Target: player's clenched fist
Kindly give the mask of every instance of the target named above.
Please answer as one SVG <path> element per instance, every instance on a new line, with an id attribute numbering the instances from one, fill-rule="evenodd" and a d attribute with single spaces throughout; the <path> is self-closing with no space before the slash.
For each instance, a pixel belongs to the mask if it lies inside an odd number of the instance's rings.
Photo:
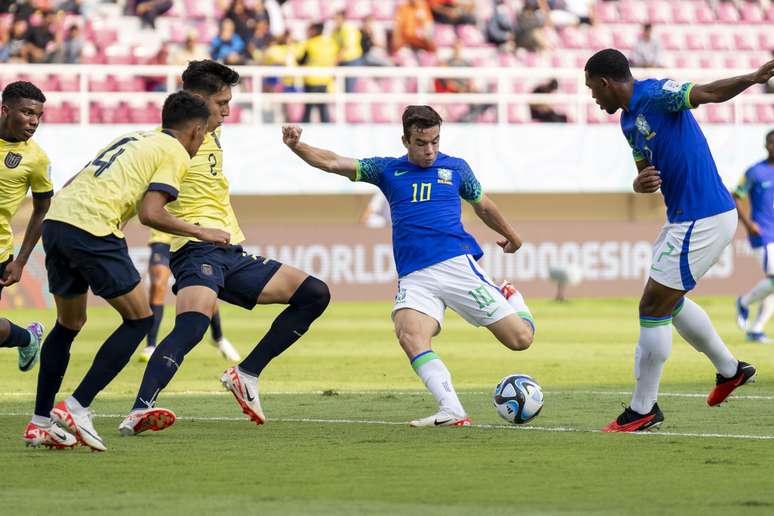
<path id="1" fill-rule="evenodd" d="M 227 232 L 219 229 L 207 228 L 201 228 L 197 237 L 200 240 L 206 242 L 211 242 L 216 244 L 225 245 L 230 242 L 230 234 Z"/>
<path id="2" fill-rule="evenodd" d="M 282 127 L 283 136 L 283 140 L 286 145 L 292 148 L 299 143 L 302 130 L 299 126 L 293 125 L 286 125 Z"/>
<path id="3" fill-rule="evenodd" d="M 761 84 L 768 82 L 774 75 L 774 60 L 771 60 L 760 67 L 757 71 L 753 73 L 753 82 Z"/>
<path id="4" fill-rule="evenodd" d="M 633 190 L 638 193 L 654 193 L 660 188 L 662 181 L 659 171 L 652 166 L 649 166 L 639 172 L 633 183 Z"/>

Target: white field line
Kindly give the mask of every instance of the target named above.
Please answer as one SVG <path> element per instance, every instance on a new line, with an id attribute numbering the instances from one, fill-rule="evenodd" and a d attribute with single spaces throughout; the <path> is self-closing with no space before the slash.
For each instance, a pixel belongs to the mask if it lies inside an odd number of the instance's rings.
<path id="1" fill-rule="evenodd" d="M 644 437 L 651 436 L 702 438 L 720 438 L 740 440 L 774 440 L 774 435 L 756 435 L 709 433 L 669 432 L 656 431 L 654 432 L 637 432 L 625 434 Z M 526 426 L 491 424 L 473 424 L 470 428 L 489 429 L 500 429 L 504 430 L 564 433 L 604 433 L 596 429 L 586 429 L 566 427 Z M 269 421 L 299 423 L 330 424 L 353 424 L 391 426 L 407 426 L 408 422 L 401 422 L 377 420 L 336 419 L 301 418 L 277 418 Z M 206 417 L 199 417 L 179 416 L 178 420 L 189 421 L 246 421 L 245 417 L 228 417 L 224 416 Z M 96 417 L 103 418 L 123 418 L 124 414 L 97 414 Z M 0 413 L 0 417 L 11 417 L 30 416 L 26 413 Z"/>

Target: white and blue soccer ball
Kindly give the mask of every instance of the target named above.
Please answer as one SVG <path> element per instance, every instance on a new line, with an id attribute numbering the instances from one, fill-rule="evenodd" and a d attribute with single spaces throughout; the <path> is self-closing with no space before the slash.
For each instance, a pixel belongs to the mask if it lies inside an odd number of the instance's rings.
<path id="1" fill-rule="evenodd" d="M 533 420 L 540 412 L 544 403 L 544 398 L 541 386 L 530 376 L 523 374 L 511 374 L 502 379 L 495 388 L 493 396 L 493 402 L 499 416 L 510 423 L 523 424 Z"/>

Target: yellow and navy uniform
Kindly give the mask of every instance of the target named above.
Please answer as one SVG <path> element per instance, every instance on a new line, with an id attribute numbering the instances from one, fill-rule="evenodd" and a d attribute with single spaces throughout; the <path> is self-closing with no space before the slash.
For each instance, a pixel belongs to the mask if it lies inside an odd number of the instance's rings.
<path id="1" fill-rule="evenodd" d="M 230 243 L 237 244 L 243 241 L 244 237 L 230 202 L 229 182 L 223 173 L 223 153 L 220 143 L 220 127 L 213 132 L 207 134 L 198 152 L 191 161 L 190 167 L 181 184 L 179 194 L 176 201 L 167 205 L 168 212 L 184 221 L 204 227 L 220 229 L 228 232 L 231 236 Z M 170 251 L 174 252 L 182 247 L 189 241 L 196 241 L 194 237 L 172 236 Z"/>
<path id="2" fill-rule="evenodd" d="M 66 223 L 98 237 L 112 235 L 123 239 L 122 224 L 134 216 L 145 192 L 149 190 L 163 191 L 173 198 L 177 197 L 181 182 L 188 170 L 191 159 L 182 144 L 168 132 L 155 130 L 132 132 L 117 138 L 101 151 L 69 184 L 55 195 L 46 219 Z"/>
<path id="3" fill-rule="evenodd" d="M 53 194 L 53 188 L 50 178 L 50 160 L 39 145 L 31 139 L 23 142 L 8 142 L 0 138 L 0 263 L 6 262 L 13 253 L 13 236 L 11 221 L 30 188 L 34 198 L 50 198 Z"/>
<path id="4" fill-rule="evenodd" d="M 360 30 L 349 22 L 344 22 L 341 27 L 332 35 L 339 48 L 339 61 L 346 62 L 355 61 L 363 56 L 362 42 L 361 44 L 362 36 Z"/>
<path id="5" fill-rule="evenodd" d="M 153 228 L 150 228 L 149 238 L 148 245 L 159 244 L 170 246 L 172 241 L 173 235 L 157 230 Z"/>
<path id="6" fill-rule="evenodd" d="M 337 56 L 339 48 L 334 39 L 329 36 L 323 35 L 318 35 L 307 40 L 304 45 L 304 65 L 311 67 L 333 67 L 337 65 Z M 327 75 L 313 75 L 304 77 L 304 82 L 306 86 L 323 86 L 330 87 L 333 81 L 333 76 Z"/>

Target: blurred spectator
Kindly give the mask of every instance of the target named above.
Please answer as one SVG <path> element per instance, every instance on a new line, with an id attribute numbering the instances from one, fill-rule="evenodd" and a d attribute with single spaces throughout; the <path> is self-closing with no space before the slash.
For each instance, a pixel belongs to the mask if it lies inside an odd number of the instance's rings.
<path id="1" fill-rule="evenodd" d="M 560 27 L 577 25 L 581 23 L 593 24 L 594 0 L 527 0 L 532 4 L 537 6 L 545 16 L 548 23 L 553 26 Z"/>
<path id="2" fill-rule="evenodd" d="M 376 191 L 371 198 L 360 218 L 360 224 L 372 229 L 383 228 L 389 226 L 391 219 L 390 207 L 386 198 L 381 191 Z"/>
<path id="3" fill-rule="evenodd" d="M 298 63 L 304 66 L 311 67 L 335 67 L 337 63 L 338 47 L 335 41 L 329 36 L 323 34 L 323 23 L 315 23 L 310 25 L 307 32 L 308 38 L 303 47 L 303 54 Z M 333 76 L 327 75 L 313 75 L 304 77 L 304 93 L 326 93 L 333 81 Z M 306 102 L 304 108 L 302 123 L 310 123 L 312 110 L 318 109 L 321 123 L 330 123 L 330 118 L 327 104 L 321 103 L 310 103 Z"/>
<path id="4" fill-rule="evenodd" d="M 436 47 L 433 38 L 433 23 L 432 14 L 425 0 L 409 0 L 397 8 L 395 16 L 392 51 L 396 52 L 406 45 L 413 50 L 423 50 L 435 53 Z"/>
<path id="5" fill-rule="evenodd" d="M 195 30 L 192 30 L 187 33 L 183 44 L 173 55 L 170 60 L 170 64 L 181 65 L 186 65 L 190 62 L 209 58 L 210 56 L 204 46 L 197 42 L 198 35 Z"/>
<path id="6" fill-rule="evenodd" d="M 508 8 L 504 0 L 496 0 L 492 17 L 487 21 L 485 33 L 488 42 L 502 47 L 513 45 L 514 41 L 514 28 L 509 16 Z"/>
<path id="7" fill-rule="evenodd" d="M 60 0 L 56 5 L 56 10 L 61 11 L 72 14 L 81 14 L 81 8 L 82 0 Z"/>
<path id="8" fill-rule="evenodd" d="M 255 64 L 261 64 L 263 61 L 263 53 L 268 48 L 272 41 L 272 37 L 270 33 L 268 19 L 257 19 L 255 25 L 255 29 L 253 34 L 248 43 L 247 50 L 250 61 Z"/>
<path id="9" fill-rule="evenodd" d="M 10 55 L 10 36 L 8 32 L 3 29 L 0 33 L 0 63 L 4 63 L 8 62 Z"/>
<path id="10" fill-rule="evenodd" d="M 765 91 L 770 94 L 774 94 L 774 78 L 773 78 L 769 80 L 765 86 Z M 772 49 L 771 55 L 773 59 L 774 57 L 774 49 Z"/>
<path id="11" fill-rule="evenodd" d="M 11 30 L 11 34 L 7 44 L 8 62 L 27 62 L 27 55 L 26 48 L 27 44 L 26 40 L 26 36 L 28 28 L 28 24 L 26 20 L 22 19 L 18 19 L 13 24 Z"/>
<path id="12" fill-rule="evenodd" d="M 291 33 L 287 30 L 284 34 L 273 38 L 271 43 L 263 54 L 263 64 L 269 66 L 275 66 L 289 68 L 297 66 L 296 48 L 297 44 L 292 38 Z M 285 77 L 265 77 L 263 84 L 263 91 L 270 92 L 297 92 L 295 77 L 287 76 Z M 273 123 L 278 119 L 288 122 L 292 121 L 289 115 L 288 104 L 284 103 L 281 106 L 277 103 L 264 103 L 262 115 L 264 123 Z"/>
<path id="13" fill-rule="evenodd" d="M 229 18 L 224 18 L 221 22 L 221 26 L 219 34 L 214 38 L 211 45 L 210 54 L 212 59 L 228 64 L 233 65 L 242 64 L 244 60 L 242 54 L 245 49 L 245 44 L 241 37 L 235 33 L 235 29 L 233 21 Z"/>
<path id="14" fill-rule="evenodd" d="M 542 122 L 567 123 L 567 116 L 563 114 L 556 112 L 550 104 L 530 104 L 530 111 L 532 120 Z M 544 83 L 539 85 L 532 90 L 532 93 L 546 94 L 555 93 L 558 89 L 558 82 L 556 79 L 552 79 Z"/>
<path id="15" fill-rule="evenodd" d="M 434 21 L 438 23 L 455 25 L 470 24 L 476 24 L 475 7 L 475 2 L 472 0 L 428 0 L 431 11 Z"/>
<path id="16" fill-rule="evenodd" d="M 437 78 L 435 81 L 435 90 L 440 93 L 479 93 L 471 78 Z M 462 56 L 462 44 L 460 40 L 455 40 L 452 47 L 452 55 L 443 65 L 450 67 L 470 67 L 471 63 Z M 495 108 L 494 104 L 468 104 L 468 112 L 464 115 L 460 117 L 459 122 L 472 122 L 480 115 L 489 109 Z"/>
<path id="17" fill-rule="evenodd" d="M 84 46 L 84 41 L 81 36 L 80 29 L 77 25 L 72 25 L 68 28 L 66 36 L 60 31 L 55 38 L 55 45 L 50 54 L 48 60 L 53 63 L 78 64 L 81 62 L 81 57 Z"/>
<path id="18" fill-rule="evenodd" d="M 8 12 L 13 14 L 14 20 L 23 20 L 28 21 L 37 8 L 33 1 L 27 0 L 16 0 L 9 3 Z"/>
<path id="19" fill-rule="evenodd" d="M 393 65 L 386 50 L 386 45 L 377 33 L 373 24 L 374 18 L 370 14 L 363 19 L 361 30 L 361 45 L 363 53 L 363 59 L 365 64 L 369 66 L 388 66 Z"/>
<path id="20" fill-rule="evenodd" d="M 224 15 L 225 18 L 233 21 L 235 33 L 245 42 L 249 42 L 254 33 L 256 20 L 256 12 L 247 6 L 245 0 L 233 0 Z"/>
<path id="21" fill-rule="evenodd" d="M 279 2 L 276 0 L 264 0 L 263 4 L 269 20 L 270 30 L 271 34 L 276 37 L 282 36 L 286 31 L 284 16 L 281 9 L 281 4 L 285 2 L 283 0 Z"/>
<path id="22" fill-rule="evenodd" d="M 634 45 L 630 58 L 630 63 L 632 67 L 640 67 L 644 68 L 657 67 L 661 66 L 661 48 L 659 43 L 652 38 L 652 28 L 651 24 L 644 24 L 641 37 Z"/>
<path id="23" fill-rule="evenodd" d="M 335 23 L 333 37 L 338 47 L 338 66 L 362 66 L 364 63 L 363 59 L 362 36 L 361 31 L 351 23 L 346 20 L 346 12 L 343 10 L 339 10 L 334 17 Z M 354 77 L 345 77 L 345 92 L 354 92 L 357 79 Z"/>
<path id="24" fill-rule="evenodd" d="M 546 20 L 544 15 L 535 4 L 525 4 L 521 11 L 517 16 L 515 32 L 515 39 L 517 47 L 521 47 L 533 52 L 539 52 L 549 48 L 548 38 L 545 30 Z"/>
<path id="25" fill-rule="evenodd" d="M 54 35 L 52 31 L 55 27 L 56 13 L 50 11 L 43 13 L 37 10 L 34 15 L 30 18 L 30 25 L 25 36 L 27 62 L 36 63 L 46 62 L 48 45 L 54 41 Z"/>
<path id="26" fill-rule="evenodd" d="M 134 0 L 134 13 L 141 19 L 143 27 L 148 27 L 155 30 L 155 20 L 170 9 L 173 5 L 173 0 Z"/>

